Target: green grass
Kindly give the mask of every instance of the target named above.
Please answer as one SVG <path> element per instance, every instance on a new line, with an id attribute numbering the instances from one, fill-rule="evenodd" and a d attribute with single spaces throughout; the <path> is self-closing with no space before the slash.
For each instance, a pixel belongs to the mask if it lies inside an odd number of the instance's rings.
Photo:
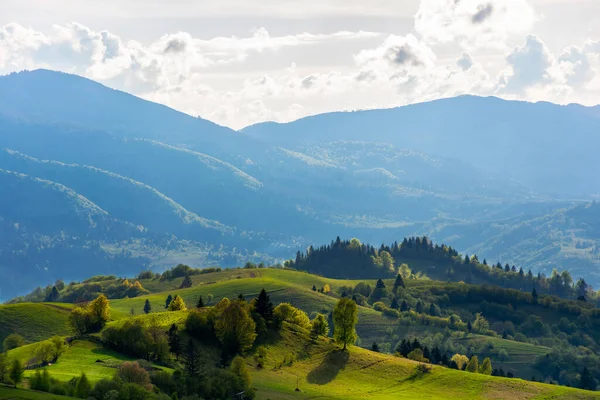
<path id="1" fill-rule="evenodd" d="M 0 305 L 0 342 L 10 334 L 16 332 L 23 336 L 29 343 L 43 340 L 55 335 L 69 335 L 69 330 L 67 320 L 72 305 L 59 303 L 24 303 L 20 304 Z"/>
<path id="2" fill-rule="evenodd" d="M 257 399 L 445 399 L 451 398 L 474 399 L 599 399 L 600 394 L 563 387 L 547 385 L 515 379 L 498 378 L 433 366 L 430 373 L 417 377 L 411 377 L 417 364 L 409 360 L 373 352 L 353 346 L 348 353 L 342 352 L 327 339 L 323 339 L 313 342 L 304 334 L 293 333 L 284 329 L 278 342 L 268 347 L 268 362 L 262 369 L 255 368 L 253 359 L 248 358 L 254 381 L 253 386 L 257 388 Z M 293 363 L 279 367 L 285 356 L 288 360 L 291 353 L 297 358 Z M 300 392 L 295 391 L 297 382 Z"/>
<path id="3" fill-rule="evenodd" d="M 105 378 L 110 379 L 114 376 L 117 366 L 126 361 L 131 361 L 133 359 L 116 352 L 109 350 L 94 342 L 86 340 L 76 340 L 69 346 L 67 351 L 63 354 L 55 364 L 45 367 L 49 371 L 51 376 L 61 381 L 66 382 L 75 377 L 80 376 L 84 371 L 91 382 L 96 382 L 101 379 Z M 34 357 L 37 344 L 33 344 L 9 351 L 8 354 L 9 358 L 19 358 L 21 361 L 26 362 Z M 24 372 L 27 379 L 35 373 L 35 370 L 28 370 Z"/>
<path id="4" fill-rule="evenodd" d="M 0 384 L 0 399 L 23 400 L 62 400 L 75 399 L 71 397 L 60 396 L 47 393 L 28 390 L 23 389 L 19 388 L 16 389 L 11 387 L 4 386 Z"/>

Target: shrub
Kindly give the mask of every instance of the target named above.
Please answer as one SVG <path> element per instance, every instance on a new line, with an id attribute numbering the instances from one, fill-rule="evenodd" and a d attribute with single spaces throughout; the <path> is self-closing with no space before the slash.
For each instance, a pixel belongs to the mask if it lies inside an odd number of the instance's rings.
<path id="1" fill-rule="evenodd" d="M 118 368 L 116 376 L 124 382 L 129 383 L 133 383 L 143 387 L 147 389 L 147 390 L 151 389 L 150 377 L 147 371 L 138 364 L 138 362 L 125 362 Z"/>
<path id="2" fill-rule="evenodd" d="M 378 301 L 373 304 L 373 309 L 374 309 L 381 312 L 387 308 L 387 306 L 382 302 Z"/>
<path id="3" fill-rule="evenodd" d="M 3 347 L 5 352 L 23 346 L 25 343 L 25 339 L 20 335 L 16 333 L 12 333 L 5 338 L 3 342 Z"/>

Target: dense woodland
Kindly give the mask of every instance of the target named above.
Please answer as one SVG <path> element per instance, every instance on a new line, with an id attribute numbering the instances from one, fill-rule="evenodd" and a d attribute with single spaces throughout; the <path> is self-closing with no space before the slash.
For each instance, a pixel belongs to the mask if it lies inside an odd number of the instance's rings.
<path id="1" fill-rule="evenodd" d="M 450 246 L 435 244 L 426 237 L 415 237 L 405 238 L 401 243 L 395 242 L 391 245 L 382 245 L 378 248 L 361 242 L 357 239 L 343 240 L 339 238 L 329 244 L 315 248 L 311 246 L 304 252 L 298 252 L 295 259 L 287 262 L 285 266 L 329 277 L 343 279 L 374 279 L 394 276 L 408 265 L 416 277 L 424 277 L 442 281 L 497 285 L 504 288 L 510 288 L 529 292 L 534 289 L 540 294 L 549 294 L 571 299 L 579 299 L 583 301 L 598 301 L 598 296 L 582 277 L 575 282 L 568 271 L 559 272 L 556 268 L 549 277 L 539 273 L 535 274 L 530 270 L 526 271 L 514 265 L 490 263 L 486 260 L 481 260 L 475 255 L 462 255 Z"/>

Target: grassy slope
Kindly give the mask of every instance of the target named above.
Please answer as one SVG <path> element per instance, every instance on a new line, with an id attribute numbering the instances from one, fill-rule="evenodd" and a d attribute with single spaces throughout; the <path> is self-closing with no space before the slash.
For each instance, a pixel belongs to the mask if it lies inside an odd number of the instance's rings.
<path id="1" fill-rule="evenodd" d="M 17 332 L 25 338 L 27 342 L 34 342 L 46 339 L 54 335 L 67 335 L 69 331 L 67 324 L 67 319 L 72 305 L 59 303 L 24 303 L 22 304 L 0 305 L 0 343 L 7 336 L 12 333 Z"/>
<path id="2" fill-rule="evenodd" d="M 358 347 L 351 347 L 349 353 L 340 352 L 327 338 L 313 342 L 305 336 L 303 341 L 299 336 L 288 331 L 283 331 L 280 341 L 276 344 L 268 347 L 268 364 L 262 369 L 253 369 L 254 386 L 258 389 L 257 395 L 258 399 L 408 399 L 445 399 L 449 398 L 472 399 L 599 399 L 600 394 L 562 387 L 541 384 L 514 379 L 498 378 L 437 367 L 423 377 L 410 378 L 417 363 L 412 361 L 369 351 Z M 291 365 L 275 368 L 282 360 L 283 356 L 293 352 L 298 360 Z M 301 392 L 295 392 L 297 381 Z"/>
<path id="3" fill-rule="evenodd" d="M 168 294 L 182 296 L 188 307 L 196 304 L 200 294 L 206 302 L 208 294 L 214 295 L 213 304 L 217 302 L 224 297 L 234 298 L 241 293 L 248 299 L 255 298 L 263 287 L 269 292 L 274 304 L 288 302 L 306 311 L 309 315 L 313 312 L 329 312 L 335 305 L 338 299 L 311 290 L 313 285 L 320 287 L 328 283 L 334 291 L 336 287 L 344 285 L 355 285 L 357 282 L 323 278 L 300 272 L 266 269 L 254 269 L 250 270 L 231 270 L 192 277 L 195 286 L 187 289 L 168 289 L 179 287 L 182 278 L 160 284 L 155 280 L 152 287 L 149 282 L 141 281 L 144 287 L 162 291 L 166 286 L 167 292 L 156 293 L 131 299 L 111 300 L 111 305 L 113 312 L 113 318 L 118 319 L 131 316 L 131 308 L 137 314 L 142 314 L 145 300 L 149 298 L 153 311 L 164 311 L 165 300 Z M 384 317 L 378 312 L 366 307 L 359 307 L 359 323 L 356 330 L 364 343 L 370 343 L 377 340 L 386 335 L 387 328 L 397 326 L 397 321 Z"/>
<path id="4" fill-rule="evenodd" d="M 21 389 L 15 389 L 11 387 L 4 386 L 0 384 L 0 399 L 23 400 L 62 400 L 75 399 L 71 397 L 53 395 L 48 393 L 34 391 Z"/>
<path id="5" fill-rule="evenodd" d="M 104 348 L 100 344 L 85 340 L 76 340 L 59 359 L 57 363 L 46 367 L 52 376 L 61 381 L 69 381 L 71 378 L 80 376 L 81 372 L 85 372 L 90 381 L 95 382 L 103 378 L 112 378 L 115 373 L 115 366 L 124 361 L 129 361 L 133 359 L 131 358 Z M 25 363 L 34 357 L 37 344 L 31 344 L 8 352 L 9 358 L 17 358 Z M 24 373 L 26 378 L 31 376 L 36 372 L 33 370 L 28 370 Z"/>

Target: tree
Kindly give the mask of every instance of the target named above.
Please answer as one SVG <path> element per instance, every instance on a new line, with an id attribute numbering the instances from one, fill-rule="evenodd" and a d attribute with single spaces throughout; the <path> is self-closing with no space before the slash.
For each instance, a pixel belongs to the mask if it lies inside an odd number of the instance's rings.
<path id="1" fill-rule="evenodd" d="M 239 379 L 240 383 L 238 390 L 247 391 L 251 390 L 252 379 L 251 381 L 251 376 L 247 368 L 245 360 L 241 356 L 236 356 L 232 361 L 230 367 L 230 371 Z"/>
<path id="2" fill-rule="evenodd" d="M 358 312 L 356 303 L 350 299 L 346 298 L 341 298 L 335 306 L 333 313 L 334 327 L 334 337 L 337 343 L 343 343 L 343 350 L 347 350 L 347 344 L 353 344 L 356 340 L 357 335 L 356 334 L 355 326 L 358 321 Z"/>
<path id="3" fill-rule="evenodd" d="M 531 295 L 532 295 L 533 303 L 533 304 L 537 304 L 538 300 L 538 294 L 535 288 L 533 288 Z"/>
<path id="4" fill-rule="evenodd" d="M 18 384 L 22 382 L 24 372 L 23 368 L 19 359 L 14 359 L 11 365 L 11 367 L 9 375 L 10 379 L 14 382 L 14 387 L 16 388 Z"/>
<path id="5" fill-rule="evenodd" d="M 178 328 L 176 324 L 172 324 L 168 332 L 168 343 L 170 352 L 174 354 L 179 361 L 179 356 L 181 352 L 181 337 Z"/>
<path id="6" fill-rule="evenodd" d="M 325 284 L 322 289 L 322 292 L 327 294 L 331 292 L 330 286 L 329 284 Z"/>
<path id="7" fill-rule="evenodd" d="M 467 364 L 466 369 L 466 371 L 476 373 L 480 372 L 479 371 L 479 364 L 477 356 L 473 355 Z"/>
<path id="8" fill-rule="evenodd" d="M 579 386 L 581 389 L 590 390 L 596 390 L 596 381 L 591 373 L 587 367 L 584 367 L 580 377 L 580 382 Z"/>
<path id="9" fill-rule="evenodd" d="M 171 294 L 169 294 L 166 299 L 165 304 L 165 309 L 168 309 L 169 308 L 171 301 L 172 303 L 173 298 Z"/>
<path id="10" fill-rule="evenodd" d="M 404 279 L 403 279 L 401 274 L 398 274 L 394 283 L 393 289 L 393 293 L 396 294 L 398 289 L 398 288 L 402 287 L 403 289 L 405 286 Z"/>
<path id="11" fill-rule="evenodd" d="M 104 294 L 101 294 L 87 306 L 87 310 L 90 315 L 90 319 L 91 329 L 97 331 L 101 330 L 106 324 L 110 318 L 111 315 L 110 310 L 110 304 L 107 298 Z"/>
<path id="12" fill-rule="evenodd" d="M 183 280 L 180 286 L 180 289 L 183 289 L 192 287 L 193 283 L 189 275 L 186 275 Z"/>
<path id="13" fill-rule="evenodd" d="M 221 313 L 215 324 L 215 331 L 218 338 L 221 342 L 226 350 L 232 353 L 242 353 L 251 348 L 257 336 L 255 332 L 256 325 L 250 316 L 246 308 L 240 301 L 234 301 L 229 303 Z"/>
<path id="14" fill-rule="evenodd" d="M 3 342 L 3 347 L 5 352 L 22 346 L 26 343 L 25 342 L 24 338 L 20 335 L 16 333 L 12 333 L 5 338 Z"/>
<path id="15" fill-rule="evenodd" d="M 405 301 L 407 300 L 403 300 L 400 307 L 400 311 L 405 312 L 409 310 L 409 307 L 407 302 Z"/>
<path id="16" fill-rule="evenodd" d="M 146 298 L 143 310 L 145 314 L 149 314 L 150 313 L 152 309 L 151 304 L 148 298 L 147 300 Z"/>
<path id="17" fill-rule="evenodd" d="M 60 295 L 59 291 L 56 286 L 53 286 L 49 294 L 47 295 L 46 300 L 46 301 L 50 302 L 54 302 L 58 300 L 60 296 Z"/>
<path id="18" fill-rule="evenodd" d="M 316 293 L 317 289 L 315 285 L 314 285 L 313 284 L 312 291 L 315 291 Z"/>
<path id="19" fill-rule="evenodd" d="M 143 387 L 148 390 L 151 389 L 150 378 L 149 374 L 144 368 L 139 365 L 139 363 L 134 361 L 135 362 L 125 362 L 118 368 L 116 376 L 123 382 L 135 384 Z"/>
<path id="20" fill-rule="evenodd" d="M 52 363 L 57 361 L 59 357 L 63 354 L 66 349 L 64 339 L 57 336 L 55 336 L 50 339 L 42 342 L 38 345 L 35 352 L 37 360 L 41 363 L 45 365 Z"/>
<path id="21" fill-rule="evenodd" d="M 194 378 L 198 377 L 201 373 L 202 362 L 199 348 L 195 345 L 194 340 L 190 338 L 186 346 L 185 353 L 184 370 L 187 376 Z"/>
<path id="22" fill-rule="evenodd" d="M 84 372 L 82 372 L 80 376 L 77 380 L 74 393 L 76 397 L 87 399 L 92 389 L 92 386 Z"/>
<path id="23" fill-rule="evenodd" d="M 473 324 L 472 325 L 472 329 L 479 333 L 484 333 L 488 331 L 490 329 L 488 321 L 480 314 L 482 313 L 476 313 L 476 318 Z"/>
<path id="24" fill-rule="evenodd" d="M 186 311 L 187 309 L 186 305 L 184 301 L 179 295 L 175 295 L 175 296 L 169 305 L 168 310 L 169 311 Z"/>
<path id="25" fill-rule="evenodd" d="M 8 377 L 10 368 L 9 367 L 9 363 L 6 352 L 2 353 L 0 353 L 0 383 L 6 382 L 6 378 Z"/>
<path id="26" fill-rule="evenodd" d="M 204 308 L 204 302 L 202 296 L 200 295 L 198 299 L 198 301 L 196 307 L 196 308 L 200 309 L 198 308 Z"/>
<path id="27" fill-rule="evenodd" d="M 486 357 L 483 361 L 481 365 L 479 367 L 479 373 L 482 374 L 487 375 L 491 375 L 493 370 L 491 361 L 489 357 Z"/>
<path id="28" fill-rule="evenodd" d="M 429 362 L 429 359 L 424 356 L 424 354 L 423 350 L 419 348 L 415 348 L 415 349 L 408 353 L 407 358 L 415 361 L 422 362 Z"/>
<path id="29" fill-rule="evenodd" d="M 399 271 L 398 269 L 399 275 L 401 275 L 403 280 L 405 281 L 411 278 L 412 274 L 412 272 L 411 270 L 407 264 L 404 263 L 399 266 Z"/>
<path id="30" fill-rule="evenodd" d="M 371 351 L 376 352 L 380 352 L 380 350 L 379 345 L 375 342 L 374 342 L 371 348 Z"/>
<path id="31" fill-rule="evenodd" d="M 254 307 L 256 312 L 268 322 L 272 321 L 273 317 L 274 307 L 269 295 L 267 293 L 264 288 L 263 288 L 256 299 Z"/>
<path id="32" fill-rule="evenodd" d="M 304 311 L 297 308 L 288 303 L 280 303 L 275 309 L 273 313 L 275 319 L 278 321 L 279 325 L 284 321 L 294 324 L 301 327 L 305 329 L 311 329 L 311 324 L 310 320 L 308 316 Z"/>
<path id="33" fill-rule="evenodd" d="M 82 307 L 76 307 L 72 309 L 69 315 L 69 319 L 68 320 L 69 324 L 77 334 L 84 334 L 88 332 L 90 324 L 90 314 Z"/>
<path id="34" fill-rule="evenodd" d="M 398 309 L 400 307 L 398 303 L 398 298 L 396 297 L 394 297 L 390 305 L 390 308 L 393 309 Z"/>
<path id="35" fill-rule="evenodd" d="M 329 328 L 328 323 L 326 318 L 323 314 L 319 313 L 315 317 L 311 323 L 311 333 L 314 337 L 323 336 L 327 336 L 329 332 Z"/>
<path id="36" fill-rule="evenodd" d="M 450 361 L 455 363 L 458 370 L 462 370 L 466 366 L 469 361 L 468 357 L 464 355 L 459 354 L 455 354 L 451 357 Z"/>

